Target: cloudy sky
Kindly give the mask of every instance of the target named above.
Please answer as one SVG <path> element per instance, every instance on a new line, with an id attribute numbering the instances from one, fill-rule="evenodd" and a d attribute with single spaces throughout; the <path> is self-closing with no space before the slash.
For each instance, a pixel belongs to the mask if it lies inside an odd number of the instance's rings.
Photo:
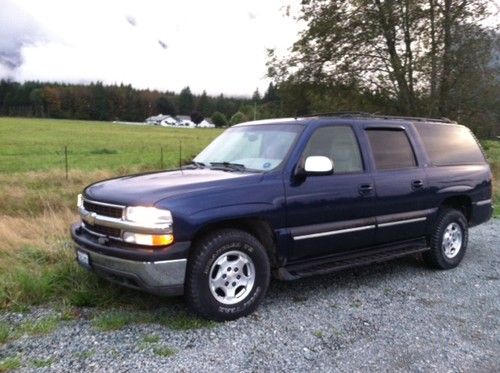
<path id="1" fill-rule="evenodd" d="M 298 8 L 299 0 L 219 0 L 215 1 L 191 0 L 22 0 L 0 0 L 0 78 L 10 78 L 18 81 L 33 80 L 84 83 L 100 80 L 106 83 L 130 83 L 135 87 L 179 91 L 188 84 L 195 93 L 201 93 L 204 89 L 211 94 L 251 95 L 257 86 L 262 93 L 269 83 L 265 78 L 266 47 L 283 51 L 293 43 L 300 27 L 293 18 L 284 16 L 290 4 L 292 15 Z"/>

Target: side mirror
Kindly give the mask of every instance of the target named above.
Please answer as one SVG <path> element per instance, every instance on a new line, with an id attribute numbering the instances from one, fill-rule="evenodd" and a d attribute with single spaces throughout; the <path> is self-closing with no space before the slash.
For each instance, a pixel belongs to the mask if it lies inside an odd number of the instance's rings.
<path id="1" fill-rule="evenodd" d="M 329 175 L 333 174 L 334 169 L 334 165 L 332 160 L 325 156 L 310 156 L 300 162 L 295 171 L 294 175 L 297 181 L 303 181 L 309 175 L 313 176 L 314 175 L 318 176 L 321 175 Z"/>
<path id="2" fill-rule="evenodd" d="M 306 174 L 311 175 L 328 175 L 333 173 L 333 161 L 329 158 L 325 156 L 310 156 L 306 158 L 304 165 L 304 170 Z"/>

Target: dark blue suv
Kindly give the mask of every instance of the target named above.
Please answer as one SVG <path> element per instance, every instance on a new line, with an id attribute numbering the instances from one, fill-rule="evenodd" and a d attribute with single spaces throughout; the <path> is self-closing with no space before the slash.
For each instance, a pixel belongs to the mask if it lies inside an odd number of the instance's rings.
<path id="1" fill-rule="evenodd" d="M 78 198 L 78 206 L 82 221 L 72 226 L 71 233 L 76 246 L 77 260 L 82 266 L 122 285 L 162 295 L 184 295 L 194 310 L 204 317 L 216 320 L 234 319 L 254 311 L 265 295 L 271 276 L 284 280 L 292 280 L 421 252 L 426 263 L 437 269 L 452 269 L 460 263 L 467 248 L 468 228 L 489 220 L 492 214 L 492 174 L 479 144 L 467 128 L 447 120 L 377 116 L 353 113 L 311 117 L 260 121 L 241 124 L 227 130 L 217 138 L 188 165 L 176 170 L 128 176 L 98 182 L 87 187 Z"/>

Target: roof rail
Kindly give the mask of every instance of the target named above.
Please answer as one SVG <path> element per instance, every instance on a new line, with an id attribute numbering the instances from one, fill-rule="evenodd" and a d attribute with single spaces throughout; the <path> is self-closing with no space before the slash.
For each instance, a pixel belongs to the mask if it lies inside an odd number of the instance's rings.
<path id="1" fill-rule="evenodd" d="M 316 113 L 305 115 L 300 116 L 303 117 L 323 117 L 329 116 L 350 117 L 371 117 L 374 115 L 372 114 L 367 112 L 359 111 L 340 111 L 336 112 L 328 112 Z"/>
<path id="2" fill-rule="evenodd" d="M 445 117 L 437 118 L 418 117 L 406 116 L 396 116 L 390 115 L 374 114 L 366 112 L 358 111 L 340 111 L 336 112 L 317 113 L 308 115 L 301 116 L 304 117 L 330 117 L 334 116 L 339 117 L 363 117 L 385 119 L 397 119 L 414 121 L 423 122 L 433 122 L 454 124 L 458 123 Z"/>
<path id="3" fill-rule="evenodd" d="M 423 122 L 434 122 L 443 123 L 456 124 L 457 122 L 445 117 L 437 118 L 421 117 L 403 116 L 381 115 L 372 115 L 373 118 L 390 119 L 396 119 L 409 120 Z"/>

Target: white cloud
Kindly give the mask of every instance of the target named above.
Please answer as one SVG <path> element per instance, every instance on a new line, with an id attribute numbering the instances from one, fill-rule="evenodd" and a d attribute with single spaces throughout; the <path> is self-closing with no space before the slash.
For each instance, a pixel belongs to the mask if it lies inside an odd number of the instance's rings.
<path id="1" fill-rule="evenodd" d="M 227 94 L 250 95 L 257 86 L 263 91 L 267 85 L 265 74 L 266 48 L 286 49 L 296 38 L 298 26 L 292 18 L 283 16 L 283 2 L 270 0 L 162 1 L 77 0 L 73 1 L 40 0 L 18 0 L 15 5 L 30 16 L 49 37 L 33 43 L 24 43 L 20 50 L 24 64 L 11 72 L 16 80 L 43 80 L 73 82 L 87 82 L 99 80 L 108 83 L 129 83 L 138 88 L 146 88 L 178 91 L 188 84 L 194 92 L 200 93 L 203 89 L 212 94 L 222 93 Z M 0 67 L 0 77 L 5 74 Z M 164 43 L 166 48 L 162 47 L 159 42 Z M 294 0 L 296 7 L 299 1 Z"/>

